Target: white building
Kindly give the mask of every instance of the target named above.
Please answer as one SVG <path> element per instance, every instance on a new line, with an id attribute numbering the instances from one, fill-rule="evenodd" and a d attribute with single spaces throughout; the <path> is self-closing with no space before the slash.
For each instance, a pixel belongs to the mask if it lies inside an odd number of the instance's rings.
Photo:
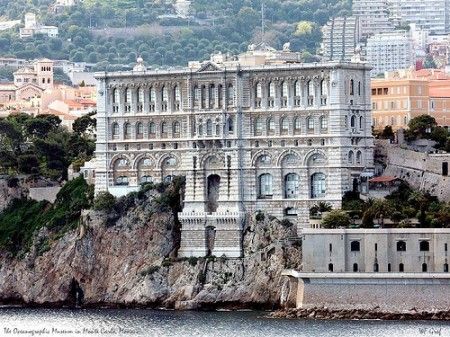
<path id="1" fill-rule="evenodd" d="M 361 39 L 359 20 L 356 16 L 350 17 L 339 17 L 330 19 L 326 25 L 322 29 L 323 34 L 322 49 L 324 61 L 338 60 L 350 61 L 353 56 L 358 45 Z"/>
<path id="2" fill-rule="evenodd" d="M 420 28 L 426 30 L 434 34 L 442 34 L 450 32 L 450 4 L 448 0 L 389 0 L 389 11 L 391 19 L 398 25 L 401 24 L 415 24 Z"/>
<path id="3" fill-rule="evenodd" d="M 42 34 L 46 35 L 50 37 L 54 37 L 58 36 L 58 27 L 54 26 L 46 26 L 42 25 L 38 22 L 34 13 L 26 13 L 24 21 L 25 23 L 25 27 L 20 29 L 20 38 L 26 38 L 34 36 L 34 34 Z"/>
<path id="4" fill-rule="evenodd" d="M 376 272 L 387 273 L 416 273 L 427 272 L 436 273 L 449 272 L 449 258 L 450 230 L 441 228 L 434 229 L 426 228 L 408 228 L 406 229 L 303 229 L 302 234 L 302 244 L 303 272 L 327 273 L 331 272 L 338 273 L 353 272 L 372 273 Z"/>
<path id="5" fill-rule="evenodd" d="M 388 4 L 388 0 L 353 0 L 352 9 L 353 15 L 359 17 L 360 21 L 361 29 L 361 33 L 363 37 L 367 37 L 374 34 L 388 32 L 392 31 L 395 28 L 389 18 Z"/>
<path id="6" fill-rule="evenodd" d="M 376 34 L 368 38 L 366 48 L 366 53 L 367 61 L 373 68 L 371 72 L 373 76 L 377 75 L 384 72 L 410 68 L 414 63 L 413 43 L 409 33 L 405 31 L 399 31 L 392 33 L 382 33 Z"/>
<path id="7" fill-rule="evenodd" d="M 307 64 L 299 63 L 300 55 L 289 51 L 286 45 L 284 51 L 279 52 L 262 45 L 249 47 L 249 51 L 237 57 L 213 56 L 210 61 L 190 63 L 190 68 L 159 71 L 146 70 L 141 61 L 133 71 L 95 74 L 98 81 L 97 110 L 97 133 L 95 183 L 96 193 L 106 190 L 118 196 L 138 190 L 141 183 L 169 181 L 176 175 L 186 176 L 186 187 L 182 212 L 178 214 L 182 225 L 180 256 L 203 256 L 209 254 L 237 257 L 241 255 L 242 228 L 247 218 L 260 209 L 280 218 L 287 218 L 301 227 L 309 226 L 309 208 L 322 200 L 340 208 L 343 193 L 357 185 L 362 173 L 370 172 L 373 168 L 373 142 L 371 130 L 370 83 L 370 68 L 364 63 L 335 62 Z"/>

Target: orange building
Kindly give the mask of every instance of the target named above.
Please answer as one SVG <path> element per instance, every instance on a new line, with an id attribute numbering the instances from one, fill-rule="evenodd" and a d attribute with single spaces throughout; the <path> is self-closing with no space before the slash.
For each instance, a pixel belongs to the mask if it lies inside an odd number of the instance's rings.
<path id="1" fill-rule="evenodd" d="M 401 128 L 406 128 L 411 119 L 423 114 L 428 114 L 434 117 L 440 126 L 450 127 L 450 76 L 440 70 L 432 69 L 424 69 L 417 71 L 407 71 L 388 73 L 385 79 L 373 79 L 371 84 L 372 94 L 373 125 L 376 130 L 382 130 L 385 126 L 390 125 L 395 130 Z"/>

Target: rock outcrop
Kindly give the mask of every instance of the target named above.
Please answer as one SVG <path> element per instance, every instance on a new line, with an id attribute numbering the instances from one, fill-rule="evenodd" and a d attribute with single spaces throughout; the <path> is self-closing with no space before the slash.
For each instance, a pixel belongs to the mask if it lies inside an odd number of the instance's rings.
<path id="1" fill-rule="evenodd" d="M 296 237 L 296 226 L 274 219 L 250 220 L 244 234 L 244 258 L 228 259 L 224 257 L 213 257 L 181 259 L 176 258 L 179 241 L 179 229 L 173 212 L 162 210 L 160 203 L 155 202 L 160 196 L 155 190 L 146 193 L 145 200 L 135 200 L 131 206 L 124 206 L 124 211 L 119 214 L 90 211 L 84 213 L 78 230 L 69 232 L 59 238 L 55 238 L 44 228 L 36 233 L 32 249 L 20 260 L 5 252 L 0 253 L 0 302 L 53 306 L 81 304 L 85 306 L 140 306 L 185 309 L 220 308 L 273 308 L 278 305 L 281 288 L 281 271 L 286 268 L 298 268 L 301 260 L 300 246 L 289 238 Z M 42 242 L 47 242 L 49 249 L 41 250 Z"/>

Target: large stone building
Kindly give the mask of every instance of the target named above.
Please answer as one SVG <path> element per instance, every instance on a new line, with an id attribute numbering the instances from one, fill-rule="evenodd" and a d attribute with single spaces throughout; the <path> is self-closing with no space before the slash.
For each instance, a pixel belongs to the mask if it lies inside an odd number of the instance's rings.
<path id="1" fill-rule="evenodd" d="M 168 70 L 147 70 L 140 61 L 133 71 L 96 74 L 98 81 L 96 167 L 96 192 L 107 191 L 119 196 L 138 189 L 141 183 L 168 181 L 175 175 L 186 176 L 186 189 L 183 209 L 179 216 L 182 226 L 181 256 L 203 256 L 208 253 L 236 257 L 241 255 L 241 237 L 243 225 L 247 217 L 260 209 L 280 218 L 287 217 L 300 226 L 308 226 L 309 208 L 322 200 L 339 208 L 343 192 L 357 187 L 361 176 L 369 175 L 373 167 L 373 141 L 371 133 L 371 122 L 369 68 L 365 63 L 341 63 L 337 62 L 307 64 L 299 63 L 299 54 L 290 52 L 287 44 L 281 53 L 264 45 L 250 46 L 248 52 L 236 57 L 213 55 L 210 61 L 190 63 L 188 68 Z"/>

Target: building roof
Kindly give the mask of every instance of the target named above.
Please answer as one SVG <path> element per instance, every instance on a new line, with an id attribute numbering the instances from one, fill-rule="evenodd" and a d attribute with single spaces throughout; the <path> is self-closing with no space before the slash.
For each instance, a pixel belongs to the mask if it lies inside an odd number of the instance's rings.
<path id="1" fill-rule="evenodd" d="M 0 91 L 14 91 L 18 88 L 13 84 L 15 83 L 0 83 Z"/>
<path id="2" fill-rule="evenodd" d="M 396 180 L 399 179 L 393 176 L 378 176 L 380 177 L 375 177 L 369 180 L 369 182 L 374 183 L 380 183 L 391 182 Z"/>
<path id="3" fill-rule="evenodd" d="M 15 72 L 13 73 L 15 74 L 27 74 L 34 73 L 36 72 L 32 69 L 27 67 L 22 67 L 24 68 L 20 68 Z"/>

